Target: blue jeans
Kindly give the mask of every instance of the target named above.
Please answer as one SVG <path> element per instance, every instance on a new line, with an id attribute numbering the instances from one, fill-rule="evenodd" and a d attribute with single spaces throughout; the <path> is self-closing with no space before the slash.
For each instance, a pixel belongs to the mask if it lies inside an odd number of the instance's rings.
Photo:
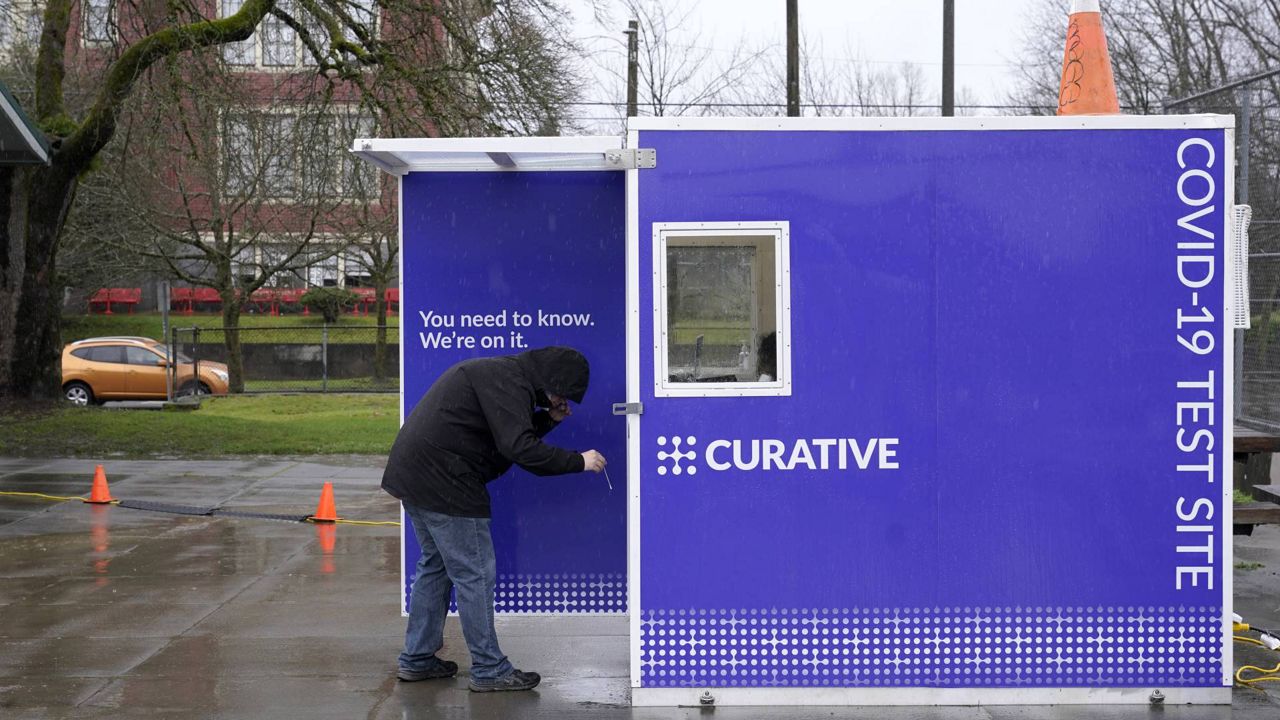
<path id="1" fill-rule="evenodd" d="M 403 506 L 413 528 L 422 552 L 413 581 L 404 650 L 399 657 L 399 666 L 416 671 L 431 669 L 441 662 L 435 655 L 443 645 L 443 629 L 449 606 L 450 589 L 456 589 L 457 604 L 463 632 L 472 657 L 471 677 L 483 680 L 504 677 L 513 671 L 513 667 L 499 647 L 494 624 L 496 565 L 488 518 L 455 517 L 431 511 L 404 501 Z"/>

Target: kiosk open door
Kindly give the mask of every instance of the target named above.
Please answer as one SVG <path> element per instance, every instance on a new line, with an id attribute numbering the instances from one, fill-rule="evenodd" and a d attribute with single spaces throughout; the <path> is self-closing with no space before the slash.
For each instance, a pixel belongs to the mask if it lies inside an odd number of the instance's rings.
<path id="1" fill-rule="evenodd" d="M 596 449 L 612 460 L 609 479 L 592 473 L 542 478 L 518 469 L 489 485 L 498 571 L 495 606 L 498 613 L 622 613 L 626 612 L 625 511 L 626 485 L 625 422 L 611 413 L 611 404 L 624 398 L 624 173 L 631 159 L 618 137 L 565 138 L 391 139 L 356 140 L 352 152 L 400 178 L 400 328 L 402 421 L 441 372 L 462 359 L 514 353 L 549 345 L 568 345 L 585 353 L 592 370 L 585 402 L 547 440 L 574 450 Z M 405 609 L 419 549 L 407 519 L 402 528 L 400 607 Z"/>

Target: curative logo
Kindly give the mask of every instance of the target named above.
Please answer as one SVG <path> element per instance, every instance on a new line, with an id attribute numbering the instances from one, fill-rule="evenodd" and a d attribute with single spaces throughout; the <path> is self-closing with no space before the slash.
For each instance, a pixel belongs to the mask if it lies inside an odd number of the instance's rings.
<path id="1" fill-rule="evenodd" d="M 660 450 L 656 455 L 661 462 L 674 458 L 674 465 L 669 469 L 673 475 L 680 475 L 684 470 L 681 464 L 683 460 L 691 460 L 697 456 L 693 450 L 681 451 L 682 437 L 671 437 L 672 451 Z M 696 437 L 690 436 L 683 439 L 689 446 L 696 445 Z M 656 443 L 660 446 L 666 446 L 668 439 L 664 436 L 659 436 Z M 660 476 L 668 473 L 668 467 L 660 464 L 657 471 Z M 687 473 L 691 475 L 696 474 L 697 466 L 690 465 L 687 469 Z"/>
<path id="2" fill-rule="evenodd" d="M 658 475 L 695 475 L 700 468 L 716 472 L 732 470 L 747 471 L 845 471 L 896 470 L 900 468 L 898 456 L 900 438 L 798 438 L 785 440 L 774 438 L 742 439 L 714 439 L 706 443 L 703 449 L 694 448 L 698 438 L 691 436 L 657 436 Z"/>

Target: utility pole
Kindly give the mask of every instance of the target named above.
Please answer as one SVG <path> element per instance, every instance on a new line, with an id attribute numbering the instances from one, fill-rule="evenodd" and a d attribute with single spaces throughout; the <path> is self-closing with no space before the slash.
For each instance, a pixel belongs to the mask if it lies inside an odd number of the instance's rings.
<path id="1" fill-rule="evenodd" d="M 798 41 L 798 0 L 787 0 L 786 8 L 787 56 L 786 81 L 787 103 L 787 117 L 800 117 L 800 91 Z"/>
<path id="2" fill-rule="evenodd" d="M 947 117 L 954 116 L 954 13 L 955 5 L 954 0 L 943 0 L 942 74 L 941 109 L 942 116 Z"/>
<path id="3" fill-rule="evenodd" d="M 627 117 L 636 117 L 638 113 L 638 24 L 637 20 L 629 20 L 628 29 L 624 32 L 628 35 L 627 70 Z"/>

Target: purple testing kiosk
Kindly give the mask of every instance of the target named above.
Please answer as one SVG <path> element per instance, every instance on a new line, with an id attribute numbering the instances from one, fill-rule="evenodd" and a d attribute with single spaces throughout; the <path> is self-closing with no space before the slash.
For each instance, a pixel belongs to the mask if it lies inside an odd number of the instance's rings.
<path id="1" fill-rule="evenodd" d="M 1230 116 L 1041 118 L 631 119 L 625 138 L 357 139 L 352 152 L 400 178 L 402 416 L 441 371 L 461 359 L 553 344 L 578 347 L 593 366 L 587 400 L 551 439 L 565 448 L 597 448 L 610 459 L 612 489 L 596 474 L 541 479 L 522 472 L 491 484 L 499 575 L 497 610 L 504 613 L 609 613 L 629 616 L 632 702 L 636 705 L 1046 704 L 1231 702 L 1231 448 L 1233 329 L 1248 318 L 1242 296 L 1245 247 L 1233 225 L 1234 138 Z M 413 535 L 404 528 L 402 602 L 418 555 Z"/>

